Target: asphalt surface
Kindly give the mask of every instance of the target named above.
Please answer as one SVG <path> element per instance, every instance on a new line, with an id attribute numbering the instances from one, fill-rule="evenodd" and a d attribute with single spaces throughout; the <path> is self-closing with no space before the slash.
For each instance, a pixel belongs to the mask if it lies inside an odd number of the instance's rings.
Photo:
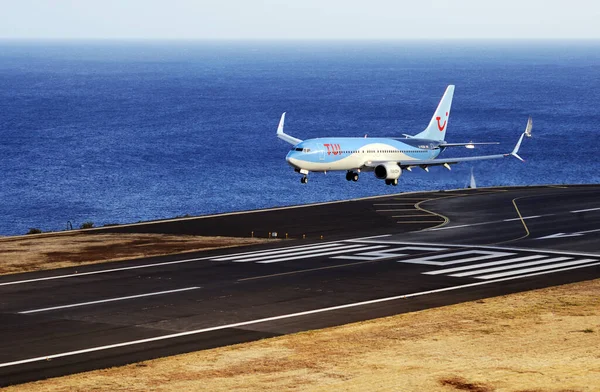
<path id="1" fill-rule="evenodd" d="M 0 277 L 0 386 L 7 385 L 264 338 L 538 288 L 600 277 L 600 186 L 553 186 L 532 188 L 496 188 L 445 192 L 404 194 L 321 205 L 270 210 L 106 228 L 92 232 L 132 232 L 266 237 L 274 231 L 290 240 L 274 240 L 264 245 L 152 258 Z"/>

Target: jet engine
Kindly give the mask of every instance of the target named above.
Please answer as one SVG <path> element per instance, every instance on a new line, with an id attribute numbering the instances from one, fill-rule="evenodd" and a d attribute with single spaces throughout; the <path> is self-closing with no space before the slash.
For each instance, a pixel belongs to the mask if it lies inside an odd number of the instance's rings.
<path id="1" fill-rule="evenodd" d="M 395 163 L 385 163 L 379 165 L 375 167 L 374 171 L 375 175 L 378 179 L 395 180 L 399 178 L 401 174 L 401 168 Z"/>

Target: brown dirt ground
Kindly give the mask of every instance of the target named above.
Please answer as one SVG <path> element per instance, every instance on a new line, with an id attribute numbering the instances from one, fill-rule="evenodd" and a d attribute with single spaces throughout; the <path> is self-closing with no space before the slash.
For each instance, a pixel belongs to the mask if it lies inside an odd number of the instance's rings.
<path id="1" fill-rule="evenodd" d="M 5 238 L 0 239 L 0 275 L 77 266 L 112 261 L 142 257 L 153 256 L 244 245 L 266 242 L 266 239 L 246 238 L 214 237 L 176 236 L 157 234 L 92 234 L 79 233 L 64 235 L 33 235 L 25 237 Z"/>
<path id="2" fill-rule="evenodd" d="M 600 279 L 590 281 L 465 303 L 342 326 L 165 358 L 109 369 L 94 371 L 7 388 L 6 392 L 25 391 L 96 391 L 103 390 L 126 391 L 333 391 L 473 391 L 480 392 L 503 391 L 535 392 L 600 391 Z"/>

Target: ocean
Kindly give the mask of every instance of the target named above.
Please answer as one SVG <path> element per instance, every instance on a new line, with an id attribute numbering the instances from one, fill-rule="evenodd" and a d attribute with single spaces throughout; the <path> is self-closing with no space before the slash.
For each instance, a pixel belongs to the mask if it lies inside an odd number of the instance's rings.
<path id="1" fill-rule="evenodd" d="M 24 235 L 31 227 L 54 232 L 93 221 L 94 226 L 329 201 L 409 191 L 465 188 L 472 168 L 478 186 L 599 183 L 598 153 L 600 86 L 600 41 L 519 42 L 487 41 L 343 42 L 222 42 L 0 41 L 0 235 Z M 527 162 L 509 159 L 454 165 L 450 171 L 440 167 L 403 173 L 398 187 L 387 186 L 371 173 L 363 173 L 358 182 L 346 182 L 344 173 L 311 174 L 306 186 L 283 159 L 291 146 L 274 137 L 280 115 L 287 111 L 285 132 L 301 139 L 323 136 L 396 136 L 419 133 L 427 124 L 448 83 L 457 85 L 446 137 L 448 142 L 495 141 L 502 143 L 471 150 L 460 148 L 445 151 L 442 156 L 460 156 L 510 152 L 525 127 L 529 114 L 533 117 L 533 138 L 524 140 L 520 154 Z"/>

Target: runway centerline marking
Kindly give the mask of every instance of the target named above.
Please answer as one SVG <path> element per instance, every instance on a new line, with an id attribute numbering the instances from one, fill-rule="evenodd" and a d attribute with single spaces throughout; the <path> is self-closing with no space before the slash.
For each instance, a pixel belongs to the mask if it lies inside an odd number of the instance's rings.
<path id="1" fill-rule="evenodd" d="M 579 210 L 571 211 L 569 212 L 573 213 L 578 213 L 594 211 L 600 210 L 600 206 L 599 208 L 595 208 Z"/>
<path id="2" fill-rule="evenodd" d="M 502 220 L 505 222 L 516 221 L 521 220 L 534 219 L 542 217 L 541 215 L 536 215 L 538 216 L 531 216 L 515 218 L 507 219 Z"/>
<path id="3" fill-rule="evenodd" d="M 208 332 L 233 328 L 273 321 L 281 320 L 345 309 L 415 297 L 475 287 L 500 282 L 514 280 L 549 273 L 548 271 L 491 280 L 482 281 L 420 292 L 400 295 L 359 302 L 340 305 L 329 307 L 270 317 L 217 326 L 148 338 L 83 349 L 67 352 L 52 354 L 4 363 L 0 363 L 0 368 L 50 360 L 82 354 L 107 350 L 137 345 L 188 336 L 196 335 Z M 555 272 L 564 271 L 581 267 L 582 266 L 558 269 L 550 272 Z M 600 261 L 599 263 L 590 264 L 584 267 L 600 265 Z"/>
<path id="4" fill-rule="evenodd" d="M 73 304 L 58 306 L 30 310 L 18 312 L 20 314 L 27 314 L 43 312 L 70 308 L 86 306 L 90 305 L 113 302 L 141 298 L 169 294 L 182 292 L 199 289 L 202 287 L 189 287 L 185 288 L 165 291 L 149 293 L 120 297 L 113 298 L 102 300 L 92 301 Z"/>

